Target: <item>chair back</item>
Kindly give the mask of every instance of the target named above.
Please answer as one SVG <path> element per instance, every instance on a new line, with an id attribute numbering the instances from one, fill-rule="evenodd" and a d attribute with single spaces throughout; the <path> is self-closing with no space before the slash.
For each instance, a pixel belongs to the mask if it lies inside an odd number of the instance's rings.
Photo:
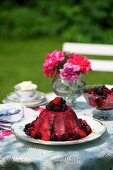
<path id="1" fill-rule="evenodd" d="M 80 54 L 91 55 L 103 56 L 110 57 L 108 56 L 113 56 L 113 45 L 97 44 L 80 43 L 65 42 L 63 45 L 63 51 L 70 52 L 72 53 L 73 52 Z M 90 60 L 92 64 L 92 70 L 97 71 L 113 72 L 113 61 L 111 60 L 104 60 L 90 59 Z"/>

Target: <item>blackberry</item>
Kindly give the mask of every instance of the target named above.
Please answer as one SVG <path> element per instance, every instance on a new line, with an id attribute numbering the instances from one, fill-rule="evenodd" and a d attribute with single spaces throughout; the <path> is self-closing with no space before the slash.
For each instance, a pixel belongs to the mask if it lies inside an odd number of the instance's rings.
<path id="1" fill-rule="evenodd" d="M 34 137 L 37 139 L 41 139 L 42 135 L 42 133 L 40 132 Z"/>
<path id="2" fill-rule="evenodd" d="M 81 123 L 82 119 L 81 118 L 78 119 Z"/>
<path id="3" fill-rule="evenodd" d="M 54 106 L 53 111 L 57 112 L 61 111 L 62 107 L 61 109 L 61 106 L 57 105 L 59 106 Z"/>
<path id="4" fill-rule="evenodd" d="M 52 109 L 51 105 L 46 105 L 46 109 L 48 110 L 52 110 Z"/>
<path id="5" fill-rule="evenodd" d="M 35 119 L 38 120 L 40 118 L 38 117 Z"/>
<path id="6" fill-rule="evenodd" d="M 113 91 L 113 88 L 110 89 Z"/>
<path id="7" fill-rule="evenodd" d="M 101 95 L 103 95 L 104 91 L 103 90 L 103 86 L 98 86 L 95 90 L 96 94 Z"/>
<path id="8" fill-rule="evenodd" d="M 51 141 L 57 141 L 58 137 L 55 135 L 54 135 L 51 137 Z"/>
<path id="9" fill-rule="evenodd" d="M 86 125 L 84 124 L 82 124 L 82 129 L 85 133 L 87 136 L 89 134 L 86 128 Z"/>
<path id="10" fill-rule="evenodd" d="M 107 97 L 108 96 L 105 95 L 101 96 L 101 99 L 106 99 Z"/>
<path id="11" fill-rule="evenodd" d="M 51 100 L 48 104 L 47 106 L 46 104 L 46 109 L 49 110 L 53 110 L 53 109 L 55 105 Z"/>
<path id="12" fill-rule="evenodd" d="M 60 141 L 67 141 L 68 139 L 67 135 L 63 134 L 60 139 Z"/>
<path id="13" fill-rule="evenodd" d="M 61 103 L 64 104 L 67 102 L 61 97 Z"/>
<path id="14" fill-rule="evenodd" d="M 67 105 L 66 104 L 62 104 L 62 111 L 68 110 L 67 109 Z"/>
<path id="15" fill-rule="evenodd" d="M 78 134 L 70 134 L 70 137 L 74 139 L 80 139 L 80 135 Z"/>
<path id="16" fill-rule="evenodd" d="M 87 126 L 89 125 L 82 124 L 82 129 L 85 133 L 87 136 L 89 133 L 86 128 L 86 126 Z"/>
<path id="17" fill-rule="evenodd" d="M 25 125 L 25 129 L 26 131 L 29 127 L 33 126 L 29 123 Z"/>
<path id="18" fill-rule="evenodd" d="M 89 133 L 85 127 L 83 130 L 87 136 Z"/>
<path id="19" fill-rule="evenodd" d="M 30 130 L 26 130 L 25 132 L 29 137 L 31 135 L 31 131 Z"/>
<path id="20" fill-rule="evenodd" d="M 100 87 L 102 87 L 105 91 L 105 89 L 108 90 L 108 88 L 104 85 Z"/>
<path id="21" fill-rule="evenodd" d="M 86 129 L 86 125 L 84 124 L 82 124 L 82 129 Z"/>

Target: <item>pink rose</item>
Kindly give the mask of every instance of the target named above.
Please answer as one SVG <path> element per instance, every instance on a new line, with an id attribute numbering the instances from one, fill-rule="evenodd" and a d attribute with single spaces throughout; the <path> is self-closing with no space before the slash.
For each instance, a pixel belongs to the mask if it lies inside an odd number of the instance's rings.
<path id="1" fill-rule="evenodd" d="M 91 64 L 87 58 L 79 54 L 74 54 L 74 53 L 70 55 L 68 61 L 66 62 L 71 63 L 72 63 L 72 64 L 80 66 L 80 72 L 84 74 L 85 74 L 89 73 L 87 72 L 91 70 Z"/>
<path id="2" fill-rule="evenodd" d="M 48 53 L 44 62 L 43 67 L 44 75 L 47 77 L 52 77 L 54 75 L 55 71 L 55 70 L 60 63 L 64 60 L 66 53 L 61 51 L 54 50 L 52 53 Z"/>
<path id="3" fill-rule="evenodd" d="M 60 75 L 62 79 L 69 81 L 77 80 L 77 79 L 79 76 L 80 66 L 76 65 L 74 65 L 71 63 L 68 63 L 64 64 L 64 65 L 63 69 L 60 69 Z"/>

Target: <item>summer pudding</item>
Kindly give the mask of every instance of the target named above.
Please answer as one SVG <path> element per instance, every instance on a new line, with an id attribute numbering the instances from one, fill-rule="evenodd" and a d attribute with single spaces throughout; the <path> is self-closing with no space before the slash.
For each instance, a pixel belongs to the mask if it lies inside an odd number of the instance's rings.
<path id="1" fill-rule="evenodd" d="M 72 108 L 66 105 L 66 103 L 64 99 L 60 97 L 56 97 L 55 99 L 49 102 L 46 106 L 46 107 L 35 120 L 25 125 L 24 130 L 25 134 L 32 137 L 33 138 L 46 141 L 70 141 L 77 140 L 83 138 L 87 136 L 92 132 L 91 128 L 87 123 L 85 120 L 79 119 L 78 119 L 76 114 Z"/>

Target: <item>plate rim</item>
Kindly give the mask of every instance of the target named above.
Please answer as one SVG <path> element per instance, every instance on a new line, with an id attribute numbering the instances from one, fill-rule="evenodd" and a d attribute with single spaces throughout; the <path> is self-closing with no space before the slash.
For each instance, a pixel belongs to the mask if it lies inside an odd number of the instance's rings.
<path id="1" fill-rule="evenodd" d="M 101 138 L 102 135 L 107 131 L 107 127 L 100 121 L 96 119 L 95 119 L 92 117 L 82 115 L 78 115 L 77 117 L 82 118 L 86 119 L 85 118 L 91 119 L 91 120 L 99 123 L 103 128 L 103 129 L 100 135 L 99 133 L 95 138 L 91 139 L 86 139 L 87 137 L 94 133 L 97 133 L 95 132 L 90 132 L 92 133 L 87 136 L 78 140 L 68 141 L 47 141 L 35 139 L 29 136 L 28 137 L 25 133 L 25 136 L 27 137 L 23 138 L 14 131 L 13 126 L 18 123 L 23 123 L 20 121 L 21 122 L 17 122 L 13 124 L 12 123 L 11 129 L 12 133 L 16 136 L 15 137 L 23 141 L 36 144 L 39 144 L 51 146 L 59 146 L 68 145 L 72 145 L 76 144 L 74 145 L 82 144 L 93 141 L 99 138 Z M 24 120 L 24 118 L 22 121 L 27 121 L 31 119 L 26 119 Z M 36 116 L 31 117 L 34 118 L 36 118 Z M 85 139 L 87 140 L 84 140 Z"/>

